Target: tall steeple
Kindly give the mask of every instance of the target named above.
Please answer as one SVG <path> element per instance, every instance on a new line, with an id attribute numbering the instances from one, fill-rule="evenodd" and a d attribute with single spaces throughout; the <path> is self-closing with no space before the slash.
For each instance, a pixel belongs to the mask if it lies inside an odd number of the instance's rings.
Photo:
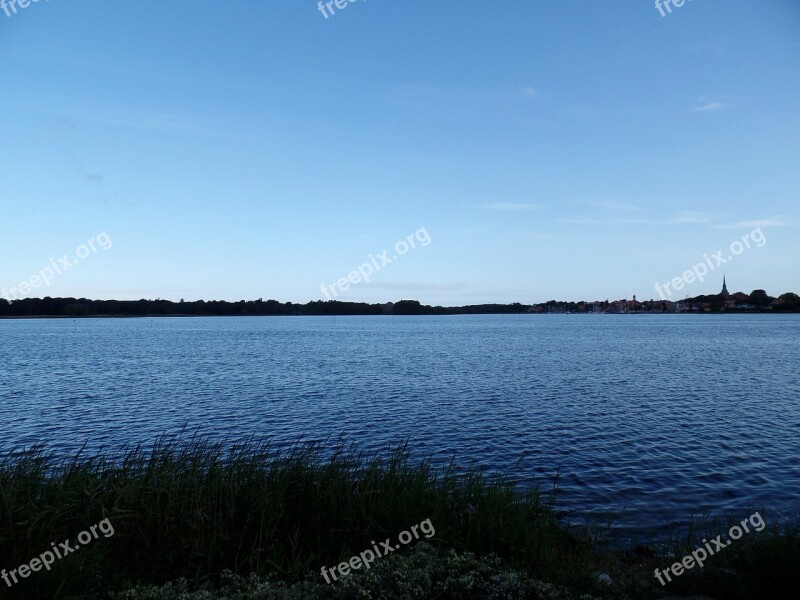
<path id="1" fill-rule="evenodd" d="M 726 297 L 730 296 L 726 285 L 726 279 L 724 274 L 723 279 L 723 285 L 721 293 L 722 296 Z"/>

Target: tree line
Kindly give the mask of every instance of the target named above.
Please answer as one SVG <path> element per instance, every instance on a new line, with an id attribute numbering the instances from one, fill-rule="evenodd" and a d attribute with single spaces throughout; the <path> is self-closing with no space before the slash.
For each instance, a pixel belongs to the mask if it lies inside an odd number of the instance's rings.
<path id="1" fill-rule="evenodd" d="M 10 301 L 0 297 L 0 317 L 93 317 L 110 316 L 119 317 L 168 316 L 310 316 L 365 315 L 444 315 L 467 314 L 513 314 L 559 310 L 586 312 L 591 310 L 593 302 L 560 302 L 553 300 L 539 304 L 488 304 L 448 307 L 424 305 L 415 300 L 402 300 L 395 303 L 367 303 L 336 301 L 314 301 L 303 304 L 262 299 L 236 302 L 199 300 L 191 302 L 162 300 L 94 300 L 83 298 L 56 298 L 47 297 L 21 299 Z M 793 312 L 800 312 L 800 296 L 791 292 L 773 299 L 762 290 L 755 290 L 749 295 L 739 293 L 731 296 L 736 305 L 748 309 Z M 721 309 L 724 302 L 720 295 L 687 298 L 687 303 L 708 303 Z M 667 310 L 663 301 L 646 301 L 641 303 L 651 311 Z"/>
<path id="2" fill-rule="evenodd" d="M 458 307 L 434 307 L 422 305 L 418 301 L 408 300 L 384 304 L 377 304 L 337 301 L 314 301 L 304 304 L 271 300 L 240 301 L 236 302 L 196 300 L 192 302 L 142 299 L 130 301 L 110 300 L 94 300 L 83 298 L 56 298 L 47 297 L 22 299 L 10 301 L 0 298 L 0 317 L 37 317 L 41 316 L 60 317 L 121 316 L 139 317 L 144 316 L 319 316 L 352 315 L 381 315 L 388 314 L 403 315 L 426 314 L 477 314 L 524 313 L 531 307 L 517 303 L 506 305 L 498 304 Z"/>

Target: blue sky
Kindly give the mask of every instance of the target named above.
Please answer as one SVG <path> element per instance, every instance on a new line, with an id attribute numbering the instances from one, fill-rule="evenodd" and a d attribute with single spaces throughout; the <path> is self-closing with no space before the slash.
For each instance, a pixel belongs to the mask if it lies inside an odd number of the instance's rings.
<path id="1" fill-rule="evenodd" d="M 800 4 L 794 0 L 748 1 L 693 0 L 663 17 L 650 0 L 618 2 L 357 0 L 326 19 L 312 0 L 161 1 L 42 0 L 7 16 L 0 8 L 0 287 L 14 287 L 103 231 L 114 246 L 93 253 L 27 295 L 101 298 L 272 299 L 300 302 L 324 298 L 320 286 L 348 276 L 358 266 L 424 227 L 432 243 L 414 248 L 339 295 L 343 299 L 375 302 L 412 298 L 431 304 L 658 297 L 653 284 L 672 279 L 758 228 L 768 242 L 747 249 L 680 294 L 719 292 L 723 268 L 732 291 L 800 292 Z"/>

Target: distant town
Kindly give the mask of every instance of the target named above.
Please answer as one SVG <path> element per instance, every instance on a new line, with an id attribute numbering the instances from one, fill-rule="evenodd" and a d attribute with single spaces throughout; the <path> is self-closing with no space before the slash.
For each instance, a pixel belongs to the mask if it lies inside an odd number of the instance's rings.
<path id="1" fill-rule="evenodd" d="M 557 313 L 570 314 L 601 313 L 605 314 L 680 313 L 739 313 L 800 312 L 800 296 L 791 292 L 774 297 L 761 288 L 748 293 L 729 293 L 725 281 L 721 293 L 677 300 L 638 300 L 635 294 L 631 299 L 584 301 L 551 301 L 535 304 L 487 304 L 450 307 L 424 305 L 415 300 L 371 304 L 330 300 L 326 301 L 314 301 L 304 304 L 259 299 L 254 301 L 186 301 L 150 300 L 144 299 L 131 301 L 66 298 L 28 298 L 9 301 L 0 297 L 0 318 L 62 317 L 154 317 L 177 316 L 326 316 L 349 315 L 421 315 Z"/>

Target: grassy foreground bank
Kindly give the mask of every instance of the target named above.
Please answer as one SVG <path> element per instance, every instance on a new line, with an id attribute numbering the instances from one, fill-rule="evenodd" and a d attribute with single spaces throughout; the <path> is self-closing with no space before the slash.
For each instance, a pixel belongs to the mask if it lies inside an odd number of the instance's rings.
<path id="1" fill-rule="evenodd" d="M 0 580 L 0 598 L 108 598 L 112 592 L 124 599 L 289 598 L 564 598 L 589 594 L 595 597 L 645 598 L 663 595 L 651 575 L 654 566 L 665 567 L 675 561 L 648 553 L 601 552 L 588 541 L 578 541 L 556 522 L 550 500 L 535 491 L 523 494 L 503 479 L 486 477 L 474 470 L 438 469 L 425 462 L 411 462 L 405 446 L 384 457 L 363 455 L 342 444 L 331 454 L 309 443 L 281 453 L 258 441 L 229 445 L 196 439 L 157 443 L 152 449 L 134 449 L 113 460 L 99 454 L 57 459 L 41 449 L 0 457 L 0 568 L 11 571 L 52 549 L 53 542 L 76 539 L 77 534 L 108 518 L 114 535 L 100 537 L 10 586 Z M 738 542 L 699 576 L 693 574 L 675 582 L 674 589 L 685 593 L 701 591 L 713 598 L 755 598 L 753 589 L 798 590 L 795 569 L 800 562 L 797 528 Z M 435 528 L 435 537 L 412 543 L 330 586 L 324 582 L 319 569 L 336 565 L 427 519 Z M 611 583 L 598 574 L 599 570 L 611 574 Z"/>

